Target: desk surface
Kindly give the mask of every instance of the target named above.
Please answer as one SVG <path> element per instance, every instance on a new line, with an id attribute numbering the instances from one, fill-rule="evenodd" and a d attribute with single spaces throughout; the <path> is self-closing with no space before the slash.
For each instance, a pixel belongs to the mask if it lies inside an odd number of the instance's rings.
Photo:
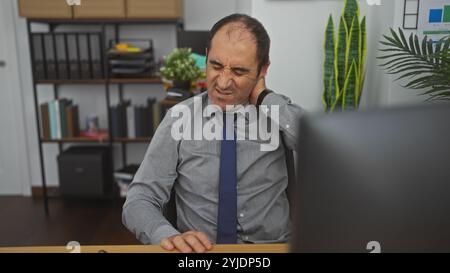
<path id="1" fill-rule="evenodd" d="M 240 244 L 238 245 L 214 245 L 212 250 L 207 253 L 285 253 L 289 252 L 289 244 Z M 167 251 L 156 245 L 120 245 L 114 246 L 111 245 L 107 246 L 81 246 L 80 253 L 96 253 L 105 251 L 109 253 L 177 253 L 177 251 Z M 69 253 L 70 251 L 64 246 L 51 246 L 49 247 L 14 247 L 0 248 L 0 253 Z"/>

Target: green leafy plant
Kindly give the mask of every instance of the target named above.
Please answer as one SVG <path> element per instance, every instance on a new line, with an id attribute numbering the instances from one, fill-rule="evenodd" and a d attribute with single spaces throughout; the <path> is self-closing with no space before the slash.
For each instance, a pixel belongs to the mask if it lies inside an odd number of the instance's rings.
<path id="1" fill-rule="evenodd" d="M 391 28 L 390 30 L 391 36 L 383 35 L 384 39 L 380 43 L 385 46 L 379 50 L 387 55 L 380 56 L 377 58 L 383 60 L 383 63 L 379 65 L 384 68 L 390 74 L 398 74 L 399 76 L 395 80 L 407 79 L 410 81 L 404 87 L 409 89 L 426 90 L 421 95 L 427 96 L 427 100 L 450 100 L 450 36 L 445 37 L 435 43 L 426 36 L 420 41 L 418 36 L 411 33 L 407 40 L 403 32 L 399 27 L 398 34 Z"/>
<path id="2" fill-rule="evenodd" d="M 191 48 L 177 48 L 165 58 L 165 62 L 163 66 L 160 70 L 162 76 L 166 79 L 181 82 L 185 82 L 187 81 L 192 82 L 205 77 L 204 72 L 196 64 L 195 59 L 191 57 Z"/>
<path id="3" fill-rule="evenodd" d="M 358 2 L 355 0 L 345 0 L 344 6 L 344 10 L 340 18 L 337 36 L 335 35 L 335 31 L 333 19 L 331 15 L 329 17 L 325 34 L 325 41 L 324 46 L 325 50 L 324 73 L 324 89 L 322 97 L 325 110 L 327 112 L 350 110 L 355 110 L 359 108 L 364 83 L 365 73 L 366 45 L 366 20 L 365 16 L 360 23 L 360 14 Z"/>

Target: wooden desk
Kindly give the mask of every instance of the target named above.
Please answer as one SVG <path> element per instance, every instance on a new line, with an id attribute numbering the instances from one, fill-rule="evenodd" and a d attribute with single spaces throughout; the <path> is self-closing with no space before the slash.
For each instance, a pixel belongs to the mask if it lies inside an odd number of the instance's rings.
<path id="1" fill-rule="evenodd" d="M 215 245 L 212 250 L 207 253 L 285 253 L 289 252 L 289 244 L 241 244 L 239 245 Z M 115 246 L 109 245 L 111 246 L 81 246 L 81 253 L 97 253 L 101 251 L 105 251 L 109 253 L 177 253 L 177 251 L 167 251 L 156 245 L 121 245 Z M 51 246 L 49 247 L 14 247 L 0 248 L 0 253 L 69 253 L 70 251 L 64 246 Z"/>

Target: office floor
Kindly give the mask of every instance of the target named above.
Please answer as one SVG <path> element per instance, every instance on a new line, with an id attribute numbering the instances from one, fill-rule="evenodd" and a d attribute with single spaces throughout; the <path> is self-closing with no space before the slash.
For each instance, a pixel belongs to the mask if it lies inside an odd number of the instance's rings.
<path id="1" fill-rule="evenodd" d="M 39 198 L 21 197 L 0 197 L 0 247 L 13 246 L 64 246 L 70 241 L 77 241 L 82 245 L 129 245 L 140 244 L 135 238 L 121 223 L 121 215 L 123 200 L 105 201 L 81 200 L 66 200 L 59 198 L 53 198 L 49 199 L 50 216 L 46 218 L 43 205 L 43 200 Z"/>

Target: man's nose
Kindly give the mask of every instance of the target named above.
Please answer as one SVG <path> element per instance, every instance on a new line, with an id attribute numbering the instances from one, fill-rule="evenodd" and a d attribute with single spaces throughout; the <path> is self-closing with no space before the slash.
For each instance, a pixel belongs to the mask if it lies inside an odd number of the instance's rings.
<path id="1" fill-rule="evenodd" d="M 220 89 L 224 90 L 228 89 L 231 85 L 232 81 L 232 76 L 229 69 L 228 68 L 224 68 L 219 75 L 217 80 L 217 84 Z"/>

